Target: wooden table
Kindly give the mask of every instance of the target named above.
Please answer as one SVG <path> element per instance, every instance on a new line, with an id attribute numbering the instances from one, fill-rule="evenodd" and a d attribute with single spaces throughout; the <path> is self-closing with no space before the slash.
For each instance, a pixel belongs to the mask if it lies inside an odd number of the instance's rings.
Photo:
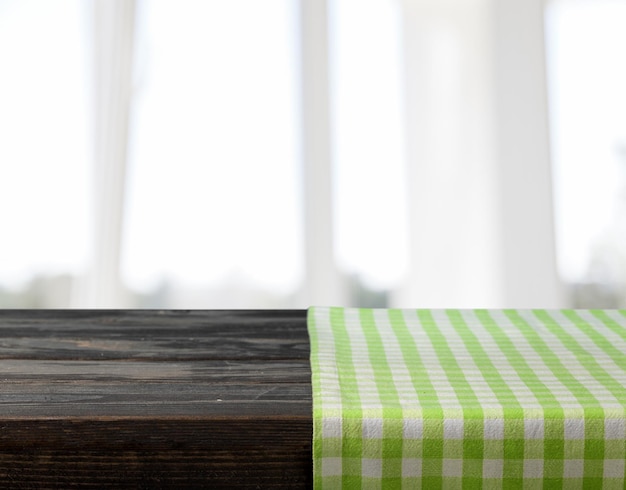
<path id="1" fill-rule="evenodd" d="M 166 311 L 0 310 L 0 488 L 310 488 L 312 484 L 311 442 L 312 420 L 309 350 L 305 311 Z"/>

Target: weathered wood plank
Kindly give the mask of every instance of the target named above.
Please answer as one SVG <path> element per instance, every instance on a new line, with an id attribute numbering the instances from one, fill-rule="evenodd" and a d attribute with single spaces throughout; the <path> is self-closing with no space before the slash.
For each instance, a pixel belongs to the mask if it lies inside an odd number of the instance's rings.
<path id="1" fill-rule="evenodd" d="M 241 416 L 261 418 L 265 416 L 300 417 L 310 418 L 311 406 L 310 385 L 286 385 L 265 384 L 261 385 L 236 385 L 210 386 L 199 389 L 192 385 L 177 386 L 159 385 L 146 385 L 143 389 L 125 390 L 116 385 L 107 385 L 99 389 L 79 389 L 64 386 L 52 392 L 48 390 L 35 391 L 36 386 L 9 393 L 0 393 L 0 418 L 26 418 L 97 417 L 116 416 L 144 418 L 175 417 L 233 417 Z"/>
<path id="2" fill-rule="evenodd" d="M 310 488 L 312 483 L 311 452 L 312 427 L 309 349 L 305 311 L 158 311 L 0 310 L 0 488 Z"/>
<path id="3" fill-rule="evenodd" d="M 259 420 L 249 418 L 240 420 L 224 419 L 204 420 L 200 419 L 148 420 L 121 419 L 99 420 L 22 420 L 4 424 L 0 436 L 0 487 L 5 488 L 207 488 L 309 488 L 311 484 L 310 468 L 311 462 L 310 443 L 301 437 L 306 432 L 310 441 L 309 424 L 302 420 L 267 419 Z"/>
<path id="4" fill-rule="evenodd" d="M 153 362 L 97 361 L 39 360 L 5 359 L 0 361 L 0 394 L 7 384 L 64 381 L 99 383 L 105 381 L 112 381 L 129 383 L 146 381 L 176 383 L 176 382 L 200 384 L 207 383 L 310 383 L 310 361 L 297 359 L 279 360 L 228 360 Z"/>
<path id="5" fill-rule="evenodd" d="M 232 359 L 309 359 L 309 342 L 305 326 L 306 312 L 302 310 L 276 311 L 272 310 L 188 311 L 131 310 L 127 311 L 103 310 L 4 310 L 0 312 L 0 359 L 91 359 L 98 360 L 117 359 L 138 360 Z"/>

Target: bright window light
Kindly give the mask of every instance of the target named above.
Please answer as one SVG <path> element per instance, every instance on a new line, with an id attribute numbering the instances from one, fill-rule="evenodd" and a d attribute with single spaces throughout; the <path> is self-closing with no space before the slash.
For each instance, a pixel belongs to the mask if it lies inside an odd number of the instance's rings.
<path id="1" fill-rule="evenodd" d="M 299 157 L 298 68 L 298 43 L 294 2 L 287 0 L 240 0 L 221 2 L 156 0 L 140 3 L 137 60 L 137 84 L 132 119 L 128 198 L 123 259 L 123 277 L 131 288 L 148 291 L 166 280 L 182 288 L 220 287 L 233 281 L 240 285 L 284 295 L 292 294 L 303 280 Z"/>
<path id="2" fill-rule="evenodd" d="M 551 115 L 551 129 L 556 195 L 556 227 L 561 274 L 569 284 L 597 283 L 612 286 L 626 283 L 626 119 L 626 62 L 622 52 L 626 42 L 626 3 L 612 0 L 597 1 L 556 1 L 549 4 L 546 17 L 547 51 Z M 578 299 L 579 306 L 586 307 L 589 301 L 601 301 L 594 306 L 615 306 L 624 300 L 591 297 Z"/>
<path id="3" fill-rule="evenodd" d="M 0 2 L 0 210 L 2 229 L 0 268 L 0 287 L 19 288 L 36 275 L 80 274 L 85 266 L 88 243 L 90 146 L 89 142 L 88 71 L 86 50 L 88 46 L 82 2 L 78 0 L 21 0 Z"/>

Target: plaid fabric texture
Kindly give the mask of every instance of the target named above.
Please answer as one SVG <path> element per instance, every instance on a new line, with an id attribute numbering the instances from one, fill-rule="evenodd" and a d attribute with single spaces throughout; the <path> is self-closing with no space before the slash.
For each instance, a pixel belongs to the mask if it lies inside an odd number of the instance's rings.
<path id="1" fill-rule="evenodd" d="M 332 308 L 318 307 L 309 309 L 308 323 L 311 345 L 314 423 L 314 484 L 316 489 L 357 488 L 625 488 L 626 434 L 626 311 L 464 310 L 413 310 Z"/>

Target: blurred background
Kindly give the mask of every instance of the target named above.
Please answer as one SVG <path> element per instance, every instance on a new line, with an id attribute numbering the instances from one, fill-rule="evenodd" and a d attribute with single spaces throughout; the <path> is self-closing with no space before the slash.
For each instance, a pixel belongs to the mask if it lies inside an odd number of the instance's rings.
<path id="1" fill-rule="evenodd" d="M 626 305 L 626 33 L 626 0 L 0 0 L 0 308 L 300 308 L 315 304 L 392 307 L 621 307 Z"/>

